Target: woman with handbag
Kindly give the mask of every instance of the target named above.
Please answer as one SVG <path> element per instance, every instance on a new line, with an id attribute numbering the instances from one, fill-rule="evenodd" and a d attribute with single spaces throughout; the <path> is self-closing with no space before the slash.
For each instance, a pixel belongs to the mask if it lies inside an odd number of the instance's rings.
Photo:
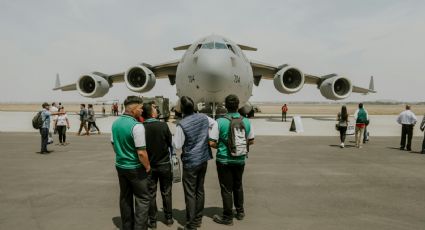
<path id="1" fill-rule="evenodd" d="M 341 142 L 340 147 L 343 148 L 345 147 L 345 144 L 344 144 L 346 136 L 346 133 L 348 125 L 348 114 L 347 109 L 345 105 L 343 105 L 340 112 L 338 113 L 337 118 L 338 124 L 337 122 L 337 127 L 340 133 L 340 140 Z"/>

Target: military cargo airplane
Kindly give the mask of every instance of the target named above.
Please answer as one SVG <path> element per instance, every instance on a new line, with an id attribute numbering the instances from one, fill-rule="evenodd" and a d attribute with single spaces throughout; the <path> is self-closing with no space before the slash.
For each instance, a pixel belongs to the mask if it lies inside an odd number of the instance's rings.
<path id="1" fill-rule="evenodd" d="M 58 78 L 55 89 L 65 91 L 76 90 L 84 97 L 96 98 L 104 96 L 115 83 L 124 82 L 130 91 L 144 93 L 150 91 L 155 85 L 156 79 L 168 78 L 171 85 L 176 85 L 177 97 L 187 96 L 191 97 L 197 106 L 202 106 L 212 112 L 214 117 L 218 107 L 223 105 L 225 97 L 230 94 L 239 96 L 241 109 L 246 112 L 252 110 L 252 106 L 247 102 L 252 95 L 253 85 L 259 86 L 260 79 L 272 80 L 276 89 L 282 94 L 292 94 L 300 91 L 305 84 L 313 84 L 317 86 L 323 96 L 330 100 L 340 100 L 348 97 L 352 92 L 365 94 L 376 93 L 373 84 L 373 76 L 368 89 L 354 86 L 347 77 L 336 74 L 331 74 L 323 76 L 317 76 L 305 73 L 298 68 L 287 64 L 276 66 L 250 60 L 246 57 L 243 51 L 256 51 L 257 49 L 249 46 L 237 44 L 226 38 L 218 35 L 210 35 L 191 44 L 175 47 L 174 50 L 186 50 L 181 59 L 172 61 L 157 65 L 152 65 L 144 63 L 131 67 L 127 71 L 115 74 L 106 74 L 98 72 L 94 72 L 80 76 L 76 83 L 61 86 Z"/>

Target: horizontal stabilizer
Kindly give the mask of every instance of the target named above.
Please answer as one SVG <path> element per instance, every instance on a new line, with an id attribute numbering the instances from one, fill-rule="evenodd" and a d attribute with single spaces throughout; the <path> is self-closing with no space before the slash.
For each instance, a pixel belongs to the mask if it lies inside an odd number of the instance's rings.
<path id="1" fill-rule="evenodd" d="M 186 45 L 184 45 L 173 48 L 173 50 L 177 51 L 182 50 L 186 50 L 192 45 L 190 44 Z"/>
<path id="2" fill-rule="evenodd" d="M 244 45 L 238 44 L 238 45 L 242 50 L 251 51 L 257 51 L 257 48 L 252 47 Z"/>

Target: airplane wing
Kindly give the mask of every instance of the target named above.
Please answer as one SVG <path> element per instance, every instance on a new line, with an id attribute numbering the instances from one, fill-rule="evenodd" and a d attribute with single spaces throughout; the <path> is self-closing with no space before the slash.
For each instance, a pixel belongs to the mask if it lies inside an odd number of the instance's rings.
<path id="1" fill-rule="evenodd" d="M 276 73 L 281 69 L 287 66 L 287 65 L 276 66 L 261 62 L 252 60 L 250 62 L 253 71 L 254 79 L 254 83 L 257 87 L 262 78 L 269 80 L 273 80 Z M 311 84 L 319 86 L 325 80 L 329 78 L 337 76 L 335 73 L 322 76 L 318 76 L 304 73 L 305 80 L 304 84 Z M 361 93 L 365 94 L 372 93 L 377 93 L 374 89 L 373 75 L 370 81 L 369 89 L 356 86 L 353 85 L 352 92 L 357 93 Z"/>
<path id="2" fill-rule="evenodd" d="M 174 85 L 175 81 L 175 77 L 179 60 L 175 60 L 167 62 L 156 65 L 152 65 L 145 63 L 141 63 L 140 65 L 144 66 L 151 70 L 154 74 L 157 79 L 165 78 L 169 78 L 172 85 Z M 95 72 L 91 73 L 106 79 L 108 82 L 112 83 L 120 83 L 124 82 L 125 72 L 122 72 L 114 74 L 106 74 L 99 72 Z M 77 83 L 70 84 L 62 86 L 60 84 L 60 80 L 57 74 L 55 87 L 52 89 L 55 90 L 68 91 L 77 90 Z"/>

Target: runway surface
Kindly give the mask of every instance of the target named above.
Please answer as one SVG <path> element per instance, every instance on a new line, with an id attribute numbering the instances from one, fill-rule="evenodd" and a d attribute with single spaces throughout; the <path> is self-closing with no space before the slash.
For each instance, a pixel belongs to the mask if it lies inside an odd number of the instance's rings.
<path id="1" fill-rule="evenodd" d="M 275 114 L 257 114 L 255 118 L 250 120 L 253 124 L 256 135 L 279 136 L 337 136 L 340 134 L 335 129 L 336 115 L 300 115 L 303 127 L 303 132 L 295 133 L 289 131 L 292 119 L 292 115 L 288 117 L 287 122 L 282 122 L 280 116 Z M 0 132 L 39 132 L 32 128 L 31 121 L 36 112 L 8 112 L 0 111 Z M 401 131 L 401 126 L 396 123 L 397 116 L 391 115 L 376 115 L 370 117 L 370 125 L 368 128 L 371 136 L 399 136 Z M 97 115 L 96 123 L 103 133 L 110 133 L 112 123 L 117 117 L 110 116 L 104 117 Z M 77 114 L 68 114 L 71 126 L 70 132 L 77 132 L 80 122 Z M 414 136 L 420 136 L 424 134 L 420 132 L 419 127 L 415 127 L 414 132 Z M 175 128 L 175 120 L 168 123 L 172 133 Z M 418 116 L 418 122 L 422 121 L 422 116 Z M 349 121 L 354 122 L 351 116 Z"/>
<path id="2" fill-rule="evenodd" d="M 202 229 L 244 229 L 339 230 L 344 229 L 399 230 L 425 229 L 425 156 L 415 152 L 399 151 L 399 137 L 375 137 L 361 149 L 353 148 L 353 139 L 349 136 L 347 149 L 339 149 L 337 137 L 257 136 L 256 143 L 252 148 L 245 170 L 244 181 L 246 218 L 242 221 L 235 220 L 232 227 L 219 226 L 212 221 L 211 216 L 221 213 L 221 200 L 214 160 L 209 162 L 205 185 L 206 193 L 206 201 Z M 114 154 L 109 143 L 109 135 L 77 136 L 69 135 L 69 146 L 48 146 L 54 152 L 48 155 L 41 155 L 34 153 L 39 150 L 40 136 L 35 133 L 0 133 L 0 229 L 37 229 L 50 230 L 118 229 L 120 222 L 118 200 L 119 193 L 118 182 L 114 166 Z M 171 227 L 166 227 L 162 222 L 158 222 L 158 229 L 177 229 L 185 223 L 184 203 L 182 186 L 179 182 L 173 186 L 173 199 L 175 224 Z M 422 142 L 422 137 L 414 137 L 413 151 L 418 151 Z M 162 211 L 159 216 L 162 221 Z"/>

